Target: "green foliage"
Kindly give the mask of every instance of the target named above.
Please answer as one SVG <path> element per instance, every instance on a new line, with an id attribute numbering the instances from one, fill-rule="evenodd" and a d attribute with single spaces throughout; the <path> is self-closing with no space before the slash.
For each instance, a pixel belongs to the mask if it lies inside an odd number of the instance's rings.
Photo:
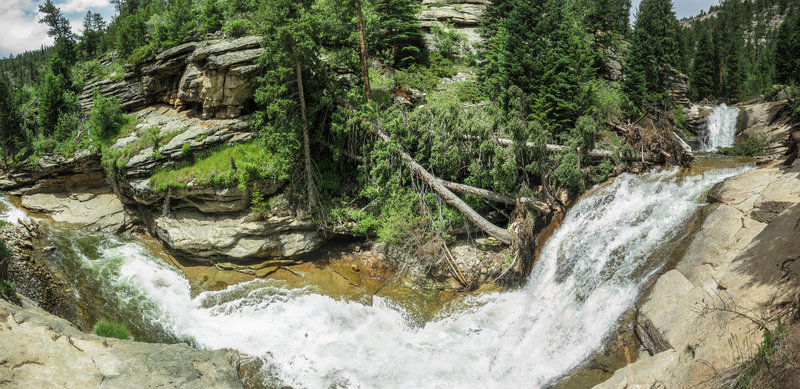
<path id="1" fill-rule="evenodd" d="M 631 0 L 590 0 L 591 5 L 587 17 L 587 24 L 597 31 L 602 31 L 606 36 L 615 33 L 621 35 L 627 34 L 629 30 L 629 17 L 631 5 Z"/>
<path id="2" fill-rule="evenodd" d="M 453 60 L 463 57 L 468 50 L 466 37 L 455 29 L 452 24 L 444 23 L 436 23 L 431 28 L 431 32 L 434 46 L 439 53 L 445 58 Z"/>
<path id="3" fill-rule="evenodd" d="M 222 6 L 218 0 L 205 0 L 202 10 L 200 31 L 207 34 L 216 32 L 222 28 L 224 19 Z"/>
<path id="4" fill-rule="evenodd" d="M 190 182 L 200 185 L 209 185 L 219 187 L 229 187 L 239 185 L 243 191 L 251 188 L 250 183 L 258 179 L 267 178 L 283 181 L 289 178 L 287 166 L 281 166 L 273 154 L 268 153 L 261 142 L 255 142 L 244 144 L 234 145 L 211 151 L 204 155 L 197 156 L 194 161 L 182 167 L 174 168 L 163 168 L 155 172 L 150 180 L 150 184 L 158 192 L 166 191 L 170 187 L 182 188 Z"/>
<path id="5" fill-rule="evenodd" d="M 778 81 L 786 84 L 793 83 L 800 84 L 800 51 L 800 7 L 793 14 L 784 21 L 780 28 L 776 39 L 775 58 L 776 77 Z"/>
<path id="6" fill-rule="evenodd" d="M 757 353 L 749 362 L 743 371 L 738 376 L 734 387 L 738 389 L 749 389 L 751 386 L 751 381 L 761 369 L 769 369 L 773 362 L 775 354 L 779 349 L 788 334 L 784 326 L 779 322 L 775 330 L 770 330 L 765 326 L 761 326 L 763 342 L 757 346 Z"/>
<path id="7" fill-rule="evenodd" d="M 102 97 L 98 92 L 93 99 L 93 104 L 87 124 L 89 130 L 89 134 L 96 143 L 105 145 L 116 138 L 119 134 L 121 129 L 130 119 L 125 116 L 121 109 L 119 100 L 114 97 Z"/>
<path id="8" fill-rule="evenodd" d="M 745 140 L 736 142 L 732 147 L 723 147 L 718 149 L 717 153 L 725 155 L 736 156 L 742 156 L 753 157 L 765 155 L 765 149 L 769 142 L 767 137 L 762 136 L 760 137 L 752 137 Z"/>
<path id="9" fill-rule="evenodd" d="M 222 27 L 222 31 L 229 37 L 239 37 L 251 34 L 255 28 L 253 24 L 250 20 L 244 19 L 236 19 L 228 22 Z"/>
<path id="10" fill-rule="evenodd" d="M 93 333 L 96 335 L 106 337 L 121 339 L 130 339 L 130 334 L 127 326 L 122 323 L 115 322 L 107 320 L 102 319 L 97 321 L 93 327 Z"/>
<path id="11" fill-rule="evenodd" d="M 190 155 L 191 151 L 191 145 L 188 141 L 187 143 L 184 143 L 181 147 L 181 154 L 182 156 L 186 156 Z"/>
<path id="12" fill-rule="evenodd" d="M 635 107 L 643 106 L 655 109 L 664 109 L 671 105 L 668 93 L 672 88 L 672 80 L 681 60 L 679 45 L 678 24 L 671 0 L 642 0 L 636 15 L 636 21 L 630 38 L 631 44 L 626 60 L 625 71 L 627 75 L 625 82 L 625 89 Z"/>
<path id="13" fill-rule="evenodd" d="M 15 283 L 7 280 L 0 280 L 0 296 L 11 302 L 19 304 L 21 298 L 16 294 Z"/>
<path id="14" fill-rule="evenodd" d="M 580 166 L 578 154 L 574 151 L 570 149 L 562 154 L 560 163 L 554 172 L 554 176 L 567 190 L 570 195 L 577 195 L 583 193 L 585 190 L 585 184 L 584 179 L 580 171 Z"/>
<path id="15" fill-rule="evenodd" d="M 701 34 L 694 57 L 691 75 L 691 94 L 693 99 L 700 100 L 714 96 L 714 66 L 713 62 L 714 48 L 711 38 L 711 33 L 706 30 Z"/>
<path id="16" fill-rule="evenodd" d="M 416 15 L 420 10 L 420 2 L 416 0 L 371 0 L 367 5 L 370 17 L 365 21 L 365 31 L 368 35 L 372 52 L 391 65 L 397 68 L 408 67 L 422 58 L 424 47 L 424 40 L 421 32 L 421 27 Z"/>
<path id="17" fill-rule="evenodd" d="M 394 75 L 395 83 L 406 90 L 415 89 L 425 92 L 429 92 L 435 89 L 439 84 L 442 77 L 451 77 L 457 73 L 456 69 L 452 61 L 443 57 L 440 53 L 434 53 L 429 57 L 429 66 L 414 64 L 403 70 L 397 70 Z"/>

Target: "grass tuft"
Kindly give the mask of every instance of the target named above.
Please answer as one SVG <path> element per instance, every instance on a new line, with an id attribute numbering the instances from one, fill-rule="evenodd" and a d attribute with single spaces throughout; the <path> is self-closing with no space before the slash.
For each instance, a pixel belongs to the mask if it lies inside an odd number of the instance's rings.
<path id="1" fill-rule="evenodd" d="M 94 325 L 93 329 L 93 333 L 100 336 L 121 339 L 129 339 L 130 335 L 129 331 L 124 324 L 101 319 Z"/>

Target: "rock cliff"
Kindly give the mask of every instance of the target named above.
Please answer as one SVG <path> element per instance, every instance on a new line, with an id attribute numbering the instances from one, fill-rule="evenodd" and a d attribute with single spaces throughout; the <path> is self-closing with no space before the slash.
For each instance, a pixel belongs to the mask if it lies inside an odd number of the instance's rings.
<path id="1" fill-rule="evenodd" d="M 705 208 L 705 220 L 676 267 L 660 277 L 638 310 L 635 324 L 637 333 L 650 357 L 646 357 L 616 372 L 613 377 L 597 388 L 615 388 L 628 386 L 683 388 L 710 386 L 719 373 L 734 366 L 754 353 L 756 345 L 761 343 L 761 333 L 754 321 L 775 318 L 775 307 L 796 298 L 800 292 L 800 246 L 798 224 L 800 217 L 800 163 L 785 169 L 777 164 L 733 177 L 716 186 L 709 195 L 710 205 Z"/>

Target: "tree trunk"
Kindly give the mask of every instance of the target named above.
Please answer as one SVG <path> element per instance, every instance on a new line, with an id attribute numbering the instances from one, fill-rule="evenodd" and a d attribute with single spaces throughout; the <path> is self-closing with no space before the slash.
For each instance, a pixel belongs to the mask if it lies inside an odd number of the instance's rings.
<path id="1" fill-rule="evenodd" d="M 317 207 L 318 203 L 314 185 L 311 161 L 310 152 L 310 142 L 307 124 L 306 110 L 304 90 L 302 75 L 301 65 L 296 53 L 293 51 L 294 62 L 295 62 L 296 79 L 299 94 L 298 96 L 301 112 L 301 125 L 303 136 L 303 144 L 307 185 L 309 205 L 312 209 Z"/>
<path id="2" fill-rule="evenodd" d="M 369 103 L 371 98 L 370 83 L 367 64 L 367 59 L 365 37 L 362 13 L 361 0 L 355 0 L 357 9 L 360 38 L 360 49 L 361 53 L 362 69 L 364 76 L 364 83 L 365 95 L 367 103 Z"/>
<path id="3" fill-rule="evenodd" d="M 458 183 L 440 180 L 445 187 L 453 191 L 470 194 L 487 200 L 515 206 L 517 199 L 504 194 L 470 186 Z M 541 214 L 549 214 L 553 209 L 545 202 L 531 198 L 518 198 L 519 202 L 533 209 Z"/>
<path id="4" fill-rule="evenodd" d="M 430 173 L 414 160 L 409 154 L 402 150 L 398 151 L 402 158 L 415 174 L 419 176 L 425 182 L 450 205 L 457 209 L 477 226 L 489 235 L 506 244 L 511 244 L 511 238 L 508 231 L 493 224 L 484 218 L 470 207 L 466 203 L 453 193 L 444 185 L 440 179 Z M 372 124 L 372 131 L 377 137 L 386 142 L 390 141 L 390 137 L 374 124 Z"/>

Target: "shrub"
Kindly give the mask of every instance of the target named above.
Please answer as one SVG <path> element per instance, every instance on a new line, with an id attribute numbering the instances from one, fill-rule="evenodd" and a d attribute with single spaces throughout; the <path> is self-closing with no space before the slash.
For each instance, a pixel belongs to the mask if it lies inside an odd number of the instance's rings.
<path id="1" fill-rule="evenodd" d="M 223 26 L 222 30 L 227 36 L 232 37 L 239 37 L 244 36 L 250 34 L 254 30 L 254 26 L 252 22 L 246 19 L 237 19 L 231 21 L 227 23 Z"/>
<path id="2" fill-rule="evenodd" d="M 129 339 L 130 335 L 128 329 L 124 324 L 107 320 L 101 319 L 94 325 L 93 329 L 93 333 L 99 336 L 115 338 L 120 339 Z"/>
<path id="3" fill-rule="evenodd" d="M 16 292 L 15 287 L 15 283 L 7 280 L 0 280 L 0 296 L 14 303 L 19 303 L 20 299 Z"/>
<path id="4" fill-rule="evenodd" d="M 740 156 L 753 157 L 765 155 L 765 149 L 768 143 L 768 137 L 762 136 L 760 137 L 754 137 L 741 141 L 737 142 L 731 147 L 723 147 L 718 149 L 716 153 L 732 156 Z"/>
<path id="5" fill-rule="evenodd" d="M 104 97 L 97 92 L 93 99 L 93 105 L 90 111 L 90 117 L 87 123 L 90 135 L 95 142 L 101 144 L 106 144 L 118 136 L 122 127 L 126 124 L 127 119 L 121 108 L 119 100 L 115 97 Z"/>
<path id="6" fill-rule="evenodd" d="M 181 148 L 181 155 L 183 156 L 187 156 L 190 154 L 191 150 L 191 145 L 188 141 L 187 143 L 184 143 Z"/>
<path id="7" fill-rule="evenodd" d="M 439 53 L 446 58 L 453 59 L 457 59 L 463 56 L 467 49 L 466 44 L 467 41 L 466 36 L 460 33 L 449 23 L 437 23 L 431 27 L 431 31 L 433 38 L 433 43 Z"/>

